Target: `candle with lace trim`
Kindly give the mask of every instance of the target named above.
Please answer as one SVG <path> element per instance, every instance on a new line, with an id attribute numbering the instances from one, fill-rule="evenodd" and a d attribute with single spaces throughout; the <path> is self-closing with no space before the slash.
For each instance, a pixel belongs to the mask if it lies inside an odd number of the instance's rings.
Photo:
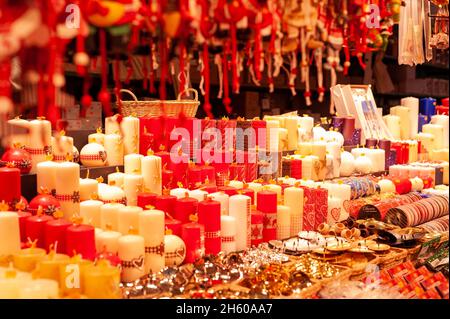
<path id="1" fill-rule="evenodd" d="M 220 203 L 211 199 L 212 198 L 206 198 L 208 199 L 198 202 L 198 220 L 200 224 L 204 225 L 205 235 L 205 254 L 218 254 L 221 250 L 221 230 L 220 226 L 221 222 L 220 215 L 221 217 L 221 212 Z"/>
<path id="2" fill-rule="evenodd" d="M 51 136 L 51 141 L 53 157 L 53 161 L 58 162 L 62 162 L 66 160 L 67 156 L 71 156 L 73 151 L 74 141 L 72 137 L 63 135 L 63 133 L 61 133 L 61 134 L 55 137 Z"/>
<path id="3" fill-rule="evenodd" d="M 139 226 L 139 215 L 143 210 L 142 208 L 135 206 L 125 206 L 118 209 L 118 231 L 124 235 L 128 234 L 129 230 L 133 229 L 137 231 Z"/>
<path id="4" fill-rule="evenodd" d="M 21 182 L 20 171 L 18 168 L 10 167 L 0 167 L 0 202 L 4 201 L 8 204 L 13 204 L 15 202 L 20 200 L 21 196 Z"/>
<path id="5" fill-rule="evenodd" d="M 93 200 L 88 200 L 80 202 L 80 215 L 83 219 L 83 223 L 93 225 L 91 226 L 97 227 L 101 227 L 101 206 L 103 206 L 103 202 L 102 201 L 91 199 Z"/>
<path id="6" fill-rule="evenodd" d="M 277 228 L 276 239 L 280 240 L 283 239 L 288 238 L 290 237 L 291 223 L 291 211 L 290 207 L 283 205 L 278 205 L 277 208 Z"/>
<path id="7" fill-rule="evenodd" d="M 98 187 L 99 191 L 98 196 L 99 194 L 99 199 L 105 203 L 121 203 L 125 204 L 126 202 L 125 194 L 123 190 L 119 187 L 114 186 L 110 186 L 102 183 L 99 183 Z"/>
<path id="8" fill-rule="evenodd" d="M 35 120 L 30 121 L 28 127 L 29 134 L 28 135 L 28 143 L 26 146 L 26 150 L 30 153 L 32 161 L 32 166 L 31 173 L 36 173 L 36 167 L 38 163 L 45 161 L 47 155 L 51 154 L 51 122 L 40 118 Z"/>
<path id="9" fill-rule="evenodd" d="M 250 229 L 251 243 L 251 247 L 257 246 L 263 242 L 263 238 L 264 218 L 264 214 L 256 210 L 252 210 L 251 213 L 251 224 Z"/>
<path id="10" fill-rule="evenodd" d="M 66 233 L 66 250 L 69 255 L 73 256 L 75 252 L 80 255 L 85 259 L 94 260 L 96 254 L 95 245 L 95 229 L 92 225 L 75 224 L 68 227 Z"/>
<path id="11" fill-rule="evenodd" d="M 155 200 L 158 195 L 154 193 L 146 192 L 139 192 L 137 195 L 137 206 L 138 206 L 144 209 L 149 205 L 154 206 L 155 204 Z"/>
<path id="12" fill-rule="evenodd" d="M 182 223 L 187 223 L 191 220 L 189 219 L 191 215 L 196 213 L 197 212 L 198 200 L 194 198 L 191 198 L 187 196 L 185 196 L 185 197 L 177 199 L 174 205 L 174 218 L 178 220 Z"/>
<path id="13" fill-rule="evenodd" d="M 263 229 L 263 241 L 266 242 L 276 239 L 277 219 L 277 192 L 269 190 L 264 190 L 257 193 L 258 202 L 257 206 L 257 210 L 264 214 Z M 278 186 L 277 184 L 272 186 Z"/>
<path id="14" fill-rule="evenodd" d="M 141 160 L 144 156 L 140 154 L 136 154 L 132 153 L 133 154 L 128 154 L 124 156 L 124 170 L 125 174 L 141 174 Z"/>
<path id="15" fill-rule="evenodd" d="M 0 256 L 8 256 L 16 253 L 20 251 L 20 234 L 19 219 L 17 213 L 13 212 L 8 212 L 0 211 Z"/>
<path id="16" fill-rule="evenodd" d="M 124 164 L 124 147 L 122 137 L 118 134 L 108 134 L 104 136 L 104 147 L 107 154 L 107 166 L 118 166 Z"/>
<path id="17" fill-rule="evenodd" d="M 165 265 L 164 246 L 165 224 L 165 215 L 163 211 L 157 210 L 144 210 L 139 216 L 139 233 L 144 238 L 145 246 L 145 273 L 158 273 Z"/>
<path id="18" fill-rule="evenodd" d="M 209 195 L 212 199 L 219 202 L 221 206 L 221 214 L 224 215 L 228 215 L 229 209 L 229 195 L 228 195 L 223 192 L 216 192 Z"/>
<path id="19" fill-rule="evenodd" d="M 125 205 L 118 203 L 109 203 L 102 205 L 100 209 L 101 227 L 102 229 L 106 229 L 109 227 L 112 231 L 117 231 L 118 229 L 119 219 L 118 221 L 119 210 L 125 207 Z"/>
<path id="20" fill-rule="evenodd" d="M 204 226 L 195 222 L 187 223 L 182 226 L 181 237 L 185 243 L 186 247 L 186 254 L 185 263 L 192 263 L 199 259 L 203 256 L 205 252 L 204 241 L 205 240 L 204 235 Z"/>
<path id="21" fill-rule="evenodd" d="M 132 282 L 140 278 L 145 275 L 145 241 L 143 237 L 138 235 L 132 234 L 127 235 L 123 236 L 118 239 L 118 256 L 122 262 L 121 281 L 124 282 Z"/>
<path id="22" fill-rule="evenodd" d="M 64 214 L 64 218 L 69 219 L 74 215 L 79 214 L 80 210 L 80 168 L 79 164 L 74 163 L 70 162 L 61 162 L 56 168 L 55 172 L 55 176 L 57 176 L 55 184 L 56 194 L 56 199 L 61 203 L 61 209 Z"/>
<path id="23" fill-rule="evenodd" d="M 221 217 L 221 250 L 225 252 L 226 253 L 230 253 L 236 251 L 236 241 L 235 239 L 237 226 L 235 217 L 223 215 Z"/>
<path id="24" fill-rule="evenodd" d="M 87 144 L 81 149 L 80 154 L 80 160 L 83 165 L 89 167 L 106 166 L 107 154 L 103 145 L 95 143 L 90 143 L 88 144 Z"/>
<path id="25" fill-rule="evenodd" d="M 38 210 L 37 215 L 29 217 L 26 221 L 26 227 L 25 225 L 26 232 L 26 236 L 27 240 L 33 241 L 37 240 L 37 247 L 41 248 L 45 248 L 45 224 L 50 221 L 54 219 L 53 217 L 42 214 L 42 210 Z"/>
<path id="26" fill-rule="evenodd" d="M 251 247 L 251 232 L 250 234 L 251 226 L 251 198 L 247 196 L 243 195 L 234 195 L 229 197 L 229 216 L 236 218 L 236 225 L 239 225 L 236 232 L 236 250 L 243 250 Z"/>
<path id="27" fill-rule="evenodd" d="M 66 238 L 67 228 L 73 224 L 65 219 L 53 219 L 55 220 L 50 220 L 46 223 L 44 227 L 45 249 L 50 252 L 50 247 L 52 247 L 56 253 L 66 254 Z"/>
<path id="28" fill-rule="evenodd" d="M 125 174 L 124 179 L 124 183 L 123 187 L 127 202 L 128 207 L 129 206 L 137 206 L 137 196 L 138 192 L 142 191 L 144 181 L 142 175 L 129 174 Z"/>
<path id="29" fill-rule="evenodd" d="M 119 253 L 118 252 L 118 241 L 122 234 L 116 231 L 108 230 L 107 230 L 95 235 L 96 252 L 107 252 L 115 254 Z"/>
<path id="30" fill-rule="evenodd" d="M 123 135 L 124 153 L 126 155 L 131 154 L 135 154 L 139 153 L 139 118 L 132 116 L 123 117 L 123 118 L 120 124 L 121 131 Z"/>
<path id="31" fill-rule="evenodd" d="M 92 195 L 98 194 L 98 181 L 94 179 L 86 178 L 81 178 L 79 182 L 80 196 L 80 201 L 85 201 L 91 199 Z"/>
<path id="32" fill-rule="evenodd" d="M 159 195 L 162 194 L 162 162 L 160 157 L 153 155 L 153 152 L 149 151 L 146 156 L 141 158 L 141 169 L 144 180 L 144 187 L 151 192 Z"/>

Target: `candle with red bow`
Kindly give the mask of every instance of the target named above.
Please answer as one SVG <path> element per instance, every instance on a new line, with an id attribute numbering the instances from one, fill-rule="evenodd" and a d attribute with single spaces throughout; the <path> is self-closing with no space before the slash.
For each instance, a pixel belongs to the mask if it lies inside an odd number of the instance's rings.
<path id="1" fill-rule="evenodd" d="M 277 219 L 277 193 L 273 191 L 267 190 L 263 190 L 257 193 L 257 210 L 264 214 L 263 227 L 263 241 L 265 242 L 276 239 Z"/>
<path id="2" fill-rule="evenodd" d="M 202 168 L 198 166 L 197 166 L 192 162 L 190 162 L 189 165 L 187 172 L 187 184 L 189 189 L 194 189 L 196 188 L 202 184 Z"/>
<path id="3" fill-rule="evenodd" d="M 221 250 L 221 241 L 220 232 L 221 218 L 220 220 L 221 212 L 220 203 L 211 199 L 212 198 L 206 198 L 205 200 L 198 203 L 198 220 L 200 224 L 204 225 L 205 235 L 205 254 L 218 254 Z"/>
<path id="4" fill-rule="evenodd" d="M 68 228 L 74 224 L 66 220 L 61 218 L 57 218 L 46 223 L 45 226 L 45 249 L 50 252 L 50 247 L 54 248 L 55 252 L 63 254 L 66 254 L 66 236 Z"/>
<path id="5" fill-rule="evenodd" d="M 175 201 L 174 208 L 174 218 L 181 221 L 183 223 L 187 223 L 191 220 L 189 219 L 191 215 L 196 213 L 197 212 L 198 200 L 194 198 L 189 197 L 188 193 L 187 192 L 185 198 L 180 198 Z"/>
<path id="6" fill-rule="evenodd" d="M 167 190 L 164 190 L 163 195 L 157 196 L 155 199 L 155 208 L 164 212 L 168 214 L 173 214 L 173 210 L 175 202 L 177 198 L 176 196 L 173 196 L 169 194 Z"/>
<path id="7" fill-rule="evenodd" d="M 148 192 L 139 192 L 137 195 L 137 206 L 141 207 L 141 208 L 145 209 L 147 205 L 155 206 L 156 197 L 158 196 L 157 194 Z"/>
<path id="8" fill-rule="evenodd" d="M 40 207 L 37 212 L 37 215 L 29 217 L 26 221 L 25 227 L 26 233 L 26 239 L 33 241 L 37 240 L 37 247 L 41 248 L 45 248 L 45 224 L 50 221 L 54 219 L 52 216 L 44 215 L 42 208 Z"/>
<path id="9" fill-rule="evenodd" d="M 257 246 L 263 242 L 264 217 L 264 214 L 256 210 L 252 210 L 251 215 L 251 230 L 250 228 L 251 236 L 251 246 Z"/>
<path id="10" fill-rule="evenodd" d="M 11 204 L 15 202 L 20 200 L 21 196 L 21 185 L 20 170 L 17 168 L 6 166 L 8 167 L 0 167 L 0 201 L 4 201 L 8 204 Z"/>
<path id="11" fill-rule="evenodd" d="M 95 242 L 95 228 L 90 225 L 78 224 L 79 220 L 77 220 L 76 223 L 70 226 L 66 230 L 66 251 L 68 255 L 72 256 L 76 254 L 80 254 L 83 258 L 83 259 L 94 260 L 96 255 Z"/>
<path id="12" fill-rule="evenodd" d="M 182 224 L 181 237 L 185 243 L 186 247 L 186 252 L 185 263 L 192 263 L 201 258 L 205 254 L 205 249 L 204 226 L 196 222 L 191 222 L 183 225 Z M 195 214 L 195 220 L 198 218 Z"/>

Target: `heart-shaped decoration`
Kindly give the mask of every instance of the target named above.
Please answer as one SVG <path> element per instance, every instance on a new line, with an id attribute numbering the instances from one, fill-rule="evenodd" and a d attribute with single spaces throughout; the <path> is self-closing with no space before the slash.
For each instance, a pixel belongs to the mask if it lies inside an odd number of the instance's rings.
<path id="1" fill-rule="evenodd" d="M 131 263 L 134 268 L 142 269 L 144 262 L 144 256 L 142 255 L 137 258 L 131 260 Z"/>
<path id="2" fill-rule="evenodd" d="M 341 210 L 340 206 L 339 208 L 336 207 L 331 210 L 331 216 L 333 220 L 334 221 L 338 222 L 339 220 Z"/>
<path id="3" fill-rule="evenodd" d="M 349 212 L 351 207 L 351 204 L 349 200 L 345 200 L 343 203 L 343 206 L 346 212 Z"/>

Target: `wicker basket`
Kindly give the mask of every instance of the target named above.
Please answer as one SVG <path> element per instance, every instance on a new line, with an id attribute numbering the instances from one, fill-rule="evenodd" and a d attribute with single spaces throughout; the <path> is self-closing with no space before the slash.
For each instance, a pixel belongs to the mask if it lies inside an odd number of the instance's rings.
<path id="1" fill-rule="evenodd" d="M 194 88 L 189 88 L 179 93 L 177 100 L 159 100 L 139 101 L 135 94 L 129 90 L 124 89 L 120 90 L 120 93 L 127 93 L 132 96 L 133 100 L 129 101 L 122 101 L 118 95 L 117 99 L 121 102 L 121 114 L 124 116 L 128 116 L 133 114 L 138 117 L 149 116 L 160 116 L 164 115 L 171 116 L 178 116 L 182 114 L 188 117 L 195 117 L 200 102 L 198 100 L 198 93 Z M 181 99 L 182 95 L 189 92 L 194 92 L 194 100 L 187 100 Z"/>

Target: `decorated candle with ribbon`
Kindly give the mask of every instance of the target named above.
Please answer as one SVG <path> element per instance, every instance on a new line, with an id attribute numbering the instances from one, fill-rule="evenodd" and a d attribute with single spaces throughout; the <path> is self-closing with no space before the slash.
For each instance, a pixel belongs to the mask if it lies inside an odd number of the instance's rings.
<path id="1" fill-rule="evenodd" d="M 46 189 L 50 193 L 54 194 L 56 190 L 56 169 L 59 164 L 50 160 L 53 158 L 50 156 L 48 156 L 46 161 L 41 162 L 37 164 L 36 168 L 37 190 L 39 193 L 42 189 Z"/>
<path id="2" fill-rule="evenodd" d="M 198 203 L 198 220 L 200 224 L 204 225 L 205 235 L 205 254 L 217 254 L 221 249 L 221 237 L 220 228 L 221 218 L 220 220 L 221 212 L 220 203 L 209 198 L 206 199 Z"/>
<path id="3" fill-rule="evenodd" d="M 277 208 L 277 220 L 276 239 L 282 240 L 281 239 L 289 238 L 290 236 L 291 224 L 291 211 L 290 207 L 283 205 L 278 205 Z"/>
<path id="4" fill-rule="evenodd" d="M 121 281 L 126 282 L 132 282 L 140 278 L 145 275 L 145 239 L 133 232 L 119 238 L 118 243 L 118 256 L 122 262 Z"/>
<path id="5" fill-rule="evenodd" d="M 205 252 L 204 241 L 205 241 L 204 234 L 204 226 L 196 222 L 191 222 L 182 225 L 182 230 L 181 237 L 185 243 L 186 247 L 186 256 L 185 261 L 188 263 L 192 263 L 199 259 L 203 256 Z"/>
<path id="6" fill-rule="evenodd" d="M 236 223 L 239 226 L 236 233 L 236 250 L 243 250 L 250 247 L 251 243 L 251 235 L 250 231 L 251 225 L 251 216 L 250 214 L 251 198 L 247 196 L 243 195 L 234 195 L 229 197 L 229 216 L 235 217 Z"/>
<path id="7" fill-rule="evenodd" d="M 139 233 L 144 238 L 145 244 L 145 273 L 156 273 L 162 269 L 165 265 L 164 250 L 165 221 L 165 215 L 163 211 L 157 210 L 144 210 L 139 216 Z"/>
<path id="8" fill-rule="evenodd" d="M 55 171 L 55 175 L 57 176 L 55 184 L 56 194 L 56 199 L 60 202 L 62 211 L 66 219 L 70 219 L 74 214 L 79 214 L 80 210 L 80 168 L 79 164 L 70 162 L 61 162 L 57 167 Z"/>
<path id="9" fill-rule="evenodd" d="M 111 186 L 101 183 L 100 182 L 98 187 L 99 191 L 99 199 L 105 203 L 121 203 L 126 204 L 126 200 L 124 191 L 119 187 L 115 186 Z"/>
<path id="10" fill-rule="evenodd" d="M 255 209 L 251 211 L 251 225 L 250 229 L 251 247 L 257 246 L 263 242 L 264 219 L 264 214 Z"/>
<path id="11" fill-rule="evenodd" d="M 38 118 L 38 119 L 30 121 L 28 127 L 29 132 L 28 137 L 28 143 L 26 146 L 26 150 L 30 153 L 32 160 L 32 166 L 31 173 L 35 173 L 37 163 L 45 161 L 46 155 L 50 155 L 52 153 L 51 148 L 51 123 L 43 118 Z"/>

